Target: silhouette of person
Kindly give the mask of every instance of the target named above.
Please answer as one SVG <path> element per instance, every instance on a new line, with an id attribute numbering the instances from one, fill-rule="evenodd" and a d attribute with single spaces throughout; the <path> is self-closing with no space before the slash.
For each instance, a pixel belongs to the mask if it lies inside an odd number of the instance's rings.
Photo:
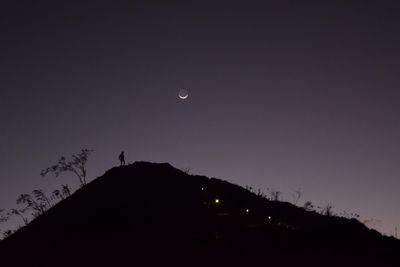
<path id="1" fill-rule="evenodd" d="M 127 164 L 125 162 L 125 157 L 124 152 L 123 150 L 119 156 L 120 164 L 120 166 Z"/>

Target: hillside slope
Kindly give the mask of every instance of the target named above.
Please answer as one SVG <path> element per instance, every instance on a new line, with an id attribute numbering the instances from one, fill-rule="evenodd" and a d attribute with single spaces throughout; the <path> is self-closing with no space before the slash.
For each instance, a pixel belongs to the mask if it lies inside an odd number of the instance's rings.
<path id="1" fill-rule="evenodd" d="M 394 261 L 400 250 L 400 241 L 382 236 L 376 231 L 370 230 L 356 220 L 323 216 L 313 212 L 309 212 L 288 203 L 271 201 L 256 195 L 241 187 L 218 179 L 189 175 L 166 164 L 137 162 L 127 166 L 113 168 L 60 203 L 0 244 L 1 266 L 145 266 L 337 266 L 400 266 Z"/>

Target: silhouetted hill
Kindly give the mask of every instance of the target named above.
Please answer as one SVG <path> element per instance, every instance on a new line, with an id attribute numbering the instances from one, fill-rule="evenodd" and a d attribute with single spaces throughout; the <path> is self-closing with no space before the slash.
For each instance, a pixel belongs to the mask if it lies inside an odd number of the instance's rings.
<path id="1" fill-rule="evenodd" d="M 400 251 L 400 240 L 381 236 L 377 231 L 370 230 L 356 220 L 325 216 L 312 212 L 307 212 L 289 203 L 271 201 L 256 195 L 241 187 L 221 180 L 187 174 L 167 164 L 137 162 L 127 166 L 113 168 L 66 199 L 4 241 L 0 242 L 0 266 L 62 266 L 175 266 L 366 266 L 400 266 L 394 260 Z"/>

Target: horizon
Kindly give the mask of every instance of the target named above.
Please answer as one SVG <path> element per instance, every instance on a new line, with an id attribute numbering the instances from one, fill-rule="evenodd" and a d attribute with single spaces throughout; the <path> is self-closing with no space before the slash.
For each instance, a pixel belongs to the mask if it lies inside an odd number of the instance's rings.
<path id="1" fill-rule="evenodd" d="M 312 211 L 325 216 L 326 209 L 329 205 L 332 213 L 328 216 L 336 217 L 340 217 L 348 219 L 355 219 L 370 229 L 378 230 L 370 226 L 363 220 L 363 216 L 354 212 L 345 210 L 341 211 L 335 210 L 335 207 L 328 203 L 324 206 L 309 199 L 303 199 L 305 193 L 301 189 L 292 191 L 298 195 L 293 194 L 291 195 L 292 199 L 288 199 L 284 192 L 273 188 L 268 188 L 264 190 L 260 188 L 256 188 L 251 185 L 245 185 L 236 183 L 228 179 L 191 172 L 190 168 L 179 168 L 168 162 L 157 162 L 138 160 L 136 161 L 117 164 L 104 171 L 104 173 L 94 178 L 90 178 L 83 184 L 79 183 L 77 175 L 69 171 L 61 171 L 59 175 L 55 175 L 53 171 L 51 171 L 43 176 L 48 176 L 52 179 L 62 179 L 56 184 L 53 185 L 57 186 L 49 190 L 44 190 L 45 195 L 47 195 L 53 206 L 45 208 L 46 210 L 54 206 L 65 199 L 51 199 L 52 190 L 61 189 L 61 185 L 68 185 L 72 189 L 71 193 L 73 194 L 78 190 L 94 181 L 113 169 L 132 166 L 136 164 L 146 163 L 157 165 L 167 164 L 173 168 L 181 171 L 190 176 L 204 176 L 208 178 L 215 178 L 219 180 L 237 185 L 247 190 L 252 193 L 272 201 L 284 202 L 289 203 L 306 211 Z M 2 222 L 3 234 L 8 230 L 17 230 L 20 228 L 25 226 L 21 220 L 21 217 L 13 215 L 7 222 Z M 393 237 L 400 240 L 397 235 L 397 228 L 393 234 L 380 233 L 386 236 Z M 28 214 L 23 214 L 28 220 L 28 225 L 35 217 Z M 21 208 L 24 206 L 16 205 L 8 210 L 4 210 L 4 214 L 14 208 Z M 31 192 L 25 192 L 33 197 L 34 195 L 32 191 L 36 189 L 43 189 L 35 187 L 37 188 L 32 188 Z M 89 162 L 92 155 L 95 151 L 91 150 L 88 155 Z M 72 157 L 66 157 L 67 162 L 72 160 Z M 376 223 L 374 219 L 369 219 L 372 223 Z M 306 207 L 308 201 L 311 206 Z M 59 176 L 65 176 L 68 178 L 57 177 Z M 274 195 L 277 191 L 278 195 L 274 196 Z M 86 170 L 86 164 L 84 164 Z M 77 155 L 78 153 L 73 154 Z"/>

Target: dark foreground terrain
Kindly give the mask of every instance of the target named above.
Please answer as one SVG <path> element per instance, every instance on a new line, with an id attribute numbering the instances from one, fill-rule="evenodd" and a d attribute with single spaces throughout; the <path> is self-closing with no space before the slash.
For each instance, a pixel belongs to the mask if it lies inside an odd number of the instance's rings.
<path id="1" fill-rule="evenodd" d="M 218 179 L 189 175 L 166 164 L 138 162 L 128 166 L 113 168 L 63 201 L 4 241 L 0 242 L 0 266 L 42 267 L 53 266 L 92 266 L 103 267 L 136 266 L 140 267 L 151 266 L 300 266 L 400 266 L 395 260 L 400 254 L 400 240 L 381 236 L 377 231 L 370 230 L 356 220 L 322 215 L 307 211 L 285 202 L 270 201 L 254 194 L 243 188 Z"/>

